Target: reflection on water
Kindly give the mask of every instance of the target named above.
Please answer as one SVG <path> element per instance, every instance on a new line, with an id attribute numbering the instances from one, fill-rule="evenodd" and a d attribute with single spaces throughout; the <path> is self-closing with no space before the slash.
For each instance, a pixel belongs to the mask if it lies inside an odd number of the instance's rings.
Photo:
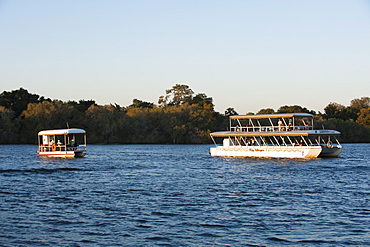
<path id="1" fill-rule="evenodd" d="M 369 223 L 370 219 L 370 189 L 368 181 L 370 166 L 367 156 L 370 144 L 345 144 L 341 158 L 300 160 L 280 159 L 238 159 L 210 157 L 208 153 L 209 145 L 89 145 L 87 156 L 81 159 L 52 159 L 36 157 L 36 146 L 22 145 L 10 145 L 0 146 L 0 211 L 0 242 L 5 246 L 87 246 L 94 245 L 103 246 L 126 245 L 132 246 L 149 245 L 189 246 L 226 245 L 234 246 L 255 245 L 276 246 L 325 245 L 329 246 L 370 245 Z"/>

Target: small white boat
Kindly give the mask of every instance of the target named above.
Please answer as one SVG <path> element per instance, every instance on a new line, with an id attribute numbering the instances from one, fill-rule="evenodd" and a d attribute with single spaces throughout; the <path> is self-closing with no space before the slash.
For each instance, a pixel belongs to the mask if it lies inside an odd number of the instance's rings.
<path id="1" fill-rule="evenodd" d="M 84 157 L 86 154 L 86 131 L 82 129 L 73 128 L 69 129 L 65 129 L 45 130 L 38 132 L 38 144 L 39 148 L 37 152 L 38 156 L 49 157 L 60 157 L 65 158 Z"/>
<path id="2" fill-rule="evenodd" d="M 287 114 L 242 115 L 230 116 L 230 124 L 229 131 L 214 132 L 210 134 L 212 139 L 217 147 L 211 147 L 210 152 L 211 156 L 237 157 L 257 157 L 280 158 L 305 158 L 328 157 L 337 157 L 341 153 L 342 147 L 336 137 L 340 135 L 340 132 L 333 130 L 313 130 L 313 115 L 305 113 L 289 113 Z M 221 137 L 223 145 L 218 145 L 215 139 Z"/>

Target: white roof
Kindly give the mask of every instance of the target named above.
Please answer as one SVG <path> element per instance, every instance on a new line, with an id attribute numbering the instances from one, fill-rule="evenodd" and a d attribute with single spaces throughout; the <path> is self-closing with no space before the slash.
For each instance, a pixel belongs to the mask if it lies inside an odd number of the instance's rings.
<path id="1" fill-rule="evenodd" d="M 38 134 L 39 136 L 44 135 L 60 135 L 77 134 L 85 134 L 86 132 L 86 131 L 82 129 L 72 128 L 70 129 L 64 129 L 46 130 L 40 131 Z"/>
<path id="2" fill-rule="evenodd" d="M 231 119 L 256 119 L 273 118 L 284 118 L 303 117 L 313 117 L 313 115 L 308 113 L 282 113 L 280 114 L 266 114 L 248 115 L 233 115 L 228 117 Z"/>

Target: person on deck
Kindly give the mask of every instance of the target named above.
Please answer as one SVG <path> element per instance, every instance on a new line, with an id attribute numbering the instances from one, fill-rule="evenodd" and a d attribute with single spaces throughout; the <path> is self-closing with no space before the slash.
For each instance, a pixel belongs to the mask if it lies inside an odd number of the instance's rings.
<path id="1" fill-rule="evenodd" d="M 283 130 L 282 126 L 284 126 L 282 121 L 281 120 L 280 118 L 278 121 L 278 130 L 281 131 Z"/>
<path id="2" fill-rule="evenodd" d="M 293 128 L 293 120 L 291 119 L 289 119 L 289 125 L 288 123 L 289 127 L 288 130 L 292 130 Z"/>
<path id="3" fill-rule="evenodd" d="M 70 145 L 71 147 L 75 147 L 76 145 L 76 143 L 73 137 L 72 138 L 70 141 Z"/>

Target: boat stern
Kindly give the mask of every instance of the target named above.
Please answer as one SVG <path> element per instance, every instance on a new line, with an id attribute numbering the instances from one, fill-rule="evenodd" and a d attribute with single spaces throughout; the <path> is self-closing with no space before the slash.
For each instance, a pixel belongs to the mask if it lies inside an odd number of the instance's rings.
<path id="1" fill-rule="evenodd" d="M 324 146 L 326 147 L 322 147 L 322 150 L 319 156 L 320 157 L 332 157 L 334 158 L 339 156 L 342 151 L 342 146 L 334 146 L 330 147 Z"/>

